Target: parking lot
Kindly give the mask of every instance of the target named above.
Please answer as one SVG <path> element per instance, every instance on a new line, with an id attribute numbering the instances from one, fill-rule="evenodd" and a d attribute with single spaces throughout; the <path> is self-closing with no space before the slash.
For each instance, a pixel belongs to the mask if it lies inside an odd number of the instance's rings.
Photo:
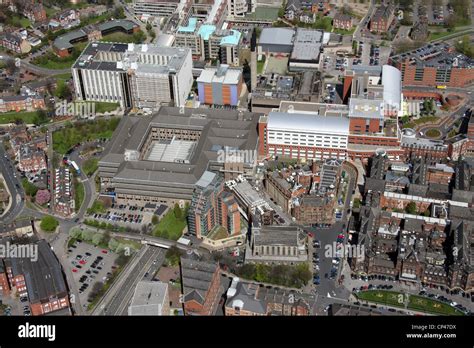
<path id="1" fill-rule="evenodd" d="M 68 261 L 71 265 L 74 279 L 77 283 L 77 286 L 79 290 L 80 302 L 84 304 L 88 303 L 88 296 L 94 284 L 99 281 L 105 283 L 110 277 L 115 267 L 114 265 L 117 255 L 109 251 L 78 240 L 75 244 L 68 249 Z"/>
<path id="2" fill-rule="evenodd" d="M 131 206 L 121 205 L 117 205 L 113 204 L 110 209 L 107 210 L 107 212 L 102 214 L 98 213 L 92 215 L 93 218 L 100 221 L 105 221 L 116 224 L 122 226 L 126 226 L 139 227 L 151 223 L 152 218 L 155 212 L 149 210 L 144 207 Z M 165 205 L 165 209 L 157 209 L 161 215 L 167 210 Z"/>

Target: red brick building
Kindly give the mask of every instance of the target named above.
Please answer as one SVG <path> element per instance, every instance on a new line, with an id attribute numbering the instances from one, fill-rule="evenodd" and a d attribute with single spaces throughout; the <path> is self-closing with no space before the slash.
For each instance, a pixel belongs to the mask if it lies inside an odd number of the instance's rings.
<path id="1" fill-rule="evenodd" d="M 333 27 L 336 29 L 347 30 L 351 30 L 353 26 L 353 18 L 349 15 L 341 13 L 337 13 L 334 18 L 333 21 Z"/>
<path id="2" fill-rule="evenodd" d="M 4 47 L 6 49 L 14 52 L 19 54 L 31 52 L 31 46 L 29 42 L 25 39 L 21 37 L 21 36 L 18 32 L 14 32 L 12 33 L 7 33 L 0 37 L 0 45 Z"/>
<path id="3" fill-rule="evenodd" d="M 387 32 L 389 28 L 395 17 L 394 15 L 395 11 L 394 5 L 390 4 L 388 5 L 382 5 L 376 10 L 371 19 L 369 28 L 371 32 L 382 33 Z"/>
<path id="4" fill-rule="evenodd" d="M 474 60 L 456 51 L 454 47 L 441 43 L 435 43 L 422 47 L 415 51 L 412 51 L 391 57 L 389 62 L 396 67 L 402 72 L 402 79 L 403 85 L 426 86 L 437 87 L 435 86 L 462 87 L 471 84 L 474 80 Z"/>
<path id="5" fill-rule="evenodd" d="M 45 109 L 45 103 L 44 98 L 38 95 L 17 95 L 13 96 L 6 96 L 0 97 L 0 112 L 9 112 L 14 111 L 18 112 L 23 111 L 33 111 L 41 109 Z"/>
<path id="6" fill-rule="evenodd" d="M 7 275 L 5 266 L 2 259 L 0 259 L 0 292 L 4 297 L 8 297 L 10 294 L 10 286 L 8 281 L 8 277 Z"/>
<path id="7" fill-rule="evenodd" d="M 60 310 L 68 309 L 70 305 L 69 300 L 66 283 L 63 277 L 61 266 L 58 260 L 45 240 L 41 240 L 34 244 L 37 248 L 37 261 L 30 257 L 20 257 L 5 259 L 6 271 L 11 289 L 15 291 L 21 296 L 28 296 L 30 306 L 32 315 L 41 315 Z"/>
<path id="8" fill-rule="evenodd" d="M 183 298 L 184 315 L 213 315 L 217 307 L 219 300 L 220 276 L 220 272 L 218 264 L 181 258 L 181 279 Z"/>
<path id="9" fill-rule="evenodd" d="M 47 168 L 46 159 L 44 151 L 40 149 L 38 149 L 34 146 L 28 144 L 20 147 L 17 158 L 18 160 L 18 167 L 20 171 L 27 172 L 37 172 Z"/>
<path id="10" fill-rule="evenodd" d="M 435 166 L 429 167 L 428 166 L 427 175 L 427 182 L 431 184 L 436 183 L 434 184 L 439 184 L 448 185 L 452 179 L 454 174 L 454 170 L 453 168 L 443 164 L 436 164 Z"/>
<path id="11" fill-rule="evenodd" d="M 35 1 L 31 1 L 31 3 L 26 5 L 22 14 L 33 22 L 39 22 L 46 21 L 47 19 L 47 14 L 43 4 Z"/>

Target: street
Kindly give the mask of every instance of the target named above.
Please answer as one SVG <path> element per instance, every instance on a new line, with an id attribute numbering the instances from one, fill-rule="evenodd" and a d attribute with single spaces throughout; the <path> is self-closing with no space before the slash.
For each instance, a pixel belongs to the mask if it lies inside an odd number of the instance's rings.
<path id="1" fill-rule="evenodd" d="M 165 259 L 165 249 L 155 247 L 146 245 L 130 260 L 126 267 L 112 285 L 102 299 L 97 305 L 95 310 L 90 315 L 127 315 L 128 305 L 130 302 L 137 284 L 145 276 L 146 272 L 153 264 L 161 266 Z"/>
<path id="2" fill-rule="evenodd" d="M 16 170 L 11 160 L 4 156 L 7 156 L 4 148 L 2 143 L 0 141 L 0 169 L 5 181 L 6 185 L 7 185 L 12 197 L 11 198 L 12 203 L 10 207 L 7 211 L 2 218 L 2 224 L 9 224 L 14 221 L 16 217 L 20 214 L 24 207 L 24 192 L 22 187 L 19 173 Z"/>
<path id="3" fill-rule="evenodd" d="M 343 287 L 336 284 L 338 280 L 339 276 L 333 280 L 325 277 L 326 272 L 328 275 L 333 265 L 332 262 L 334 256 L 333 245 L 335 245 L 338 234 L 343 233 L 345 236 L 345 241 L 347 241 L 347 234 L 348 220 L 350 216 L 348 213 L 353 194 L 351 193 L 355 190 L 357 181 L 357 172 L 349 165 L 345 164 L 344 169 L 349 176 L 349 184 L 348 184 L 342 219 L 328 228 L 308 228 L 314 235 L 314 240 L 320 240 L 321 248 L 315 250 L 319 253 L 320 259 L 320 285 L 315 287 L 318 298 L 317 306 L 319 315 L 324 313 L 323 309 L 334 301 L 334 297 L 346 302 L 350 295 L 350 291 Z M 342 258 L 339 267 L 339 271 L 345 261 Z"/>

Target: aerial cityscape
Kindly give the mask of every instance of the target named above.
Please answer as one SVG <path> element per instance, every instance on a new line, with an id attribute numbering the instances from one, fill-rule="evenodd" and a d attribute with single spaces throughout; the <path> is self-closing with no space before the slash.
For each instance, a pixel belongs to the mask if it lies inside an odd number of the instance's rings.
<path id="1" fill-rule="evenodd" d="M 0 0 L 0 316 L 399 316 L 472 316 L 474 307 L 474 0 Z"/>

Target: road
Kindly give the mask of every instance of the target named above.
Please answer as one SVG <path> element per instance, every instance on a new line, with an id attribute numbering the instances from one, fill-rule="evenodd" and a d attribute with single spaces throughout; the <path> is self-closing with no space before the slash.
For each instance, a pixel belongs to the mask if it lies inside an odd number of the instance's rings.
<path id="1" fill-rule="evenodd" d="M 137 284 L 142 279 L 143 279 L 146 272 L 154 263 L 161 266 L 165 259 L 165 249 L 145 245 L 133 258 L 126 267 L 120 274 L 118 279 L 114 282 L 112 286 L 97 305 L 95 310 L 90 315 L 127 315 L 128 306 L 130 302 Z"/>
<path id="2" fill-rule="evenodd" d="M 417 131 L 425 133 L 428 129 L 435 128 L 441 132 L 440 139 L 444 139 L 452 129 L 457 120 L 462 119 L 465 112 L 471 108 L 474 104 L 474 93 L 472 93 L 472 87 L 460 87 L 454 88 L 450 87 L 445 90 L 440 90 L 432 87 L 422 86 L 403 86 L 403 91 L 420 91 L 438 93 L 442 92 L 445 96 L 450 93 L 454 93 L 463 94 L 466 99 L 465 104 L 456 109 L 449 114 L 440 124 L 435 126 L 431 125 L 422 126 L 417 128 Z"/>
<path id="3" fill-rule="evenodd" d="M 435 139 L 445 139 L 448 135 L 450 131 L 454 128 L 457 121 L 462 119 L 467 111 L 472 106 L 465 105 L 455 111 L 450 115 L 445 117 L 440 124 L 436 125 L 424 125 L 416 129 L 418 132 L 422 132 L 425 134 L 430 129 L 434 128 L 440 131 L 440 136 Z"/>
<path id="4" fill-rule="evenodd" d="M 362 33 L 363 29 L 367 27 L 370 17 L 371 19 L 372 14 L 375 9 L 374 4 L 374 0 L 371 0 L 371 3 L 366 15 L 361 20 L 357 26 L 356 29 L 353 34 L 353 40 L 356 41 L 363 41 L 362 38 Z"/>
<path id="5" fill-rule="evenodd" d="M 24 191 L 21 184 L 20 177 L 10 159 L 7 157 L 5 149 L 0 140 L 0 170 L 3 175 L 6 184 L 12 196 L 11 198 L 12 202 L 11 206 L 2 218 L 2 223 L 8 224 L 14 221 L 16 217 L 20 214 L 24 207 Z"/>
<path id="6" fill-rule="evenodd" d="M 49 69 L 34 65 L 30 63 L 25 59 L 21 59 L 20 62 L 20 67 L 24 68 L 33 73 L 37 75 L 54 75 L 70 73 L 71 69 L 70 68 L 64 69 Z M 3 60 L 15 60 L 16 58 L 3 53 L 2 54 Z"/>
<path id="7" fill-rule="evenodd" d="M 333 303 L 333 298 L 341 298 L 344 302 L 350 297 L 350 291 L 341 286 L 337 286 L 336 282 L 338 278 L 334 280 L 325 277 L 326 273 L 330 274 L 330 270 L 332 267 L 333 253 L 332 246 L 336 244 L 337 234 L 344 233 L 346 237 L 345 240 L 347 242 L 348 221 L 350 217 L 349 209 L 353 194 L 351 193 L 355 190 L 357 182 L 357 172 L 349 165 L 345 164 L 344 169 L 349 176 L 349 184 L 348 184 L 342 219 L 328 228 L 310 228 L 309 230 L 314 233 L 315 239 L 320 241 L 321 247 L 318 251 L 320 258 L 320 285 L 316 286 L 316 291 L 319 295 L 317 305 L 319 314 L 323 314 L 323 308 L 329 304 Z M 326 251 L 331 251 L 326 257 Z M 343 263 L 341 259 L 340 268 Z"/>

